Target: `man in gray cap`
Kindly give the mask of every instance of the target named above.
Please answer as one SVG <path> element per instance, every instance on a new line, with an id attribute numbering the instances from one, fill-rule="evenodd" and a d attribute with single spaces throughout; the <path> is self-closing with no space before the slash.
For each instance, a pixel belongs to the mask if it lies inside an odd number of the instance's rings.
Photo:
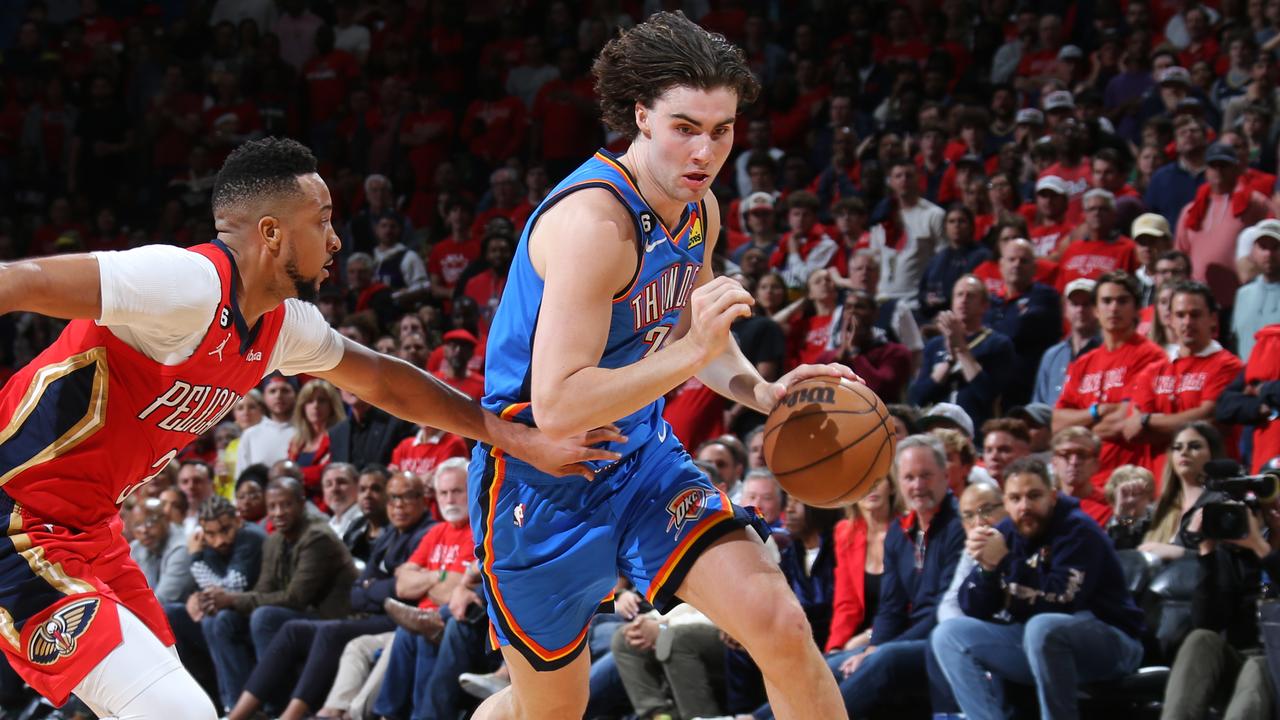
<path id="1" fill-rule="evenodd" d="M 1071 329 L 1067 338 L 1049 348 L 1041 358 L 1032 397 L 1032 402 L 1051 406 L 1055 404 L 1061 392 L 1069 364 L 1081 355 L 1097 347 L 1101 342 L 1094 299 L 1095 279 L 1078 278 L 1068 283 L 1064 290 L 1064 316 Z"/>

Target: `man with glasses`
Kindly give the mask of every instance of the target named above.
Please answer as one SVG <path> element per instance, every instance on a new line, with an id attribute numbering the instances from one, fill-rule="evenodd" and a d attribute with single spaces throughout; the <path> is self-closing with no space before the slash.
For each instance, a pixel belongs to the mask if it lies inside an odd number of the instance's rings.
<path id="1" fill-rule="evenodd" d="M 1101 442 L 1095 434 L 1086 428 L 1077 425 L 1060 431 L 1053 437 L 1051 470 L 1061 492 L 1078 500 L 1082 510 L 1096 521 L 1104 529 L 1113 514 L 1113 509 L 1106 499 L 1105 493 L 1090 481 L 1098 469 L 1098 458 Z"/>
<path id="2" fill-rule="evenodd" d="M 1122 234 L 1116 226 L 1117 215 L 1115 197 L 1111 192 L 1094 188 L 1083 195 L 1083 207 L 1087 236 L 1069 243 L 1061 255 L 1058 277 L 1058 288 L 1060 292 L 1072 281 L 1078 278 L 1096 279 L 1106 273 L 1117 270 L 1134 272 L 1138 265 L 1133 241 Z"/>

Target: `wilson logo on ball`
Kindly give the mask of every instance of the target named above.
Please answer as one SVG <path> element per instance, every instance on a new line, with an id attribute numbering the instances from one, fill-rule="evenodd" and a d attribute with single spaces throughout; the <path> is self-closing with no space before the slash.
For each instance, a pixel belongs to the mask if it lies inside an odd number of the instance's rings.
<path id="1" fill-rule="evenodd" d="M 666 509 L 671 516 L 666 531 L 670 532 L 674 527 L 675 531 L 674 539 L 678 539 L 681 532 L 686 524 L 695 521 L 701 517 L 706 507 L 706 494 L 704 490 L 697 488 L 690 488 L 680 493 L 668 504 Z"/>
<path id="2" fill-rule="evenodd" d="M 835 404 L 835 389 L 831 387 L 814 387 L 812 388 L 803 388 L 792 392 L 785 396 L 780 404 L 792 407 L 799 403 Z"/>

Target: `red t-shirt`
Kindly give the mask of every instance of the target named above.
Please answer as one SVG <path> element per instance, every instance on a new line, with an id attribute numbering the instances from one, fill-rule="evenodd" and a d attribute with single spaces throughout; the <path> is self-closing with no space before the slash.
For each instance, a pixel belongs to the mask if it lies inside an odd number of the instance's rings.
<path id="1" fill-rule="evenodd" d="M 1115 240 L 1108 242 L 1093 240 L 1079 240 L 1069 243 L 1060 260 L 1057 281 L 1057 286 L 1060 293 L 1071 280 L 1079 278 L 1095 279 L 1108 272 L 1115 270 L 1123 270 L 1132 273 L 1138 268 L 1135 251 L 1136 247 L 1132 240 L 1122 235 Z"/>
<path id="2" fill-rule="evenodd" d="M 1204 402 L 1217 399 L 1225 389 L 1239 374 L 1244 366 L 1240 359 L 1214 341 L 1197 355 L 1176 358 L 1151 367 L 1135 379 L 1132 398 L 1136 412 L 1148 413 L 1173 414 L 1200 407 Z M 1226 452 L 1232 457 L 1238 457 L 1239 425 L 1220 426 Z M 1148 445 L 1148 460 L 1162 467 L 1166 447 Z"/>
<path id="3" fill-rule="evenodd" d="M 816 315 L 808 317 L 797 317 L 790 322 L 788 345 L 789 356 L 788 369 L 802 364 L 815 363 L 826 351 L 831 334 L 832 315 Z"/>
<path id="4" fill-rule="evenodd" d="M 1245 377 L 1246 383 L 1280 381 L 1280 325 L 1270 325 L 1255 333 L 1256 342 L 1248 360 Z M 1251 472 L 1256 473 L 1272 458 L 1280 454 L 1280 420 L 1265 420 L 1257 424 L 1254 435 Z M 0 369 L 0 382 L 3 382 L 3 371 Z"/>
<path id="5" fill-rule="evenodd" d="M 442 577 L 449 573 L 465 573 L 468 565 L 475 561 L 475 549 L 473 537 L 469 524 L 465 522 L 456 527 L 450 522 L 438 522 L 429 529 L 407 561 L 432 572 L 440 572 Z M 417 606 L 423 609 L 434 609 L 439 606 L 428 596 L 424 596 Z"/>
<path id="6" fill-rule="evenodd" d="M 1048 48 L 1022 54 L 1016 73 L 1021 77 L 1036 77 L 1049 74 L 1056 68 L 1058 50 Z"/>
<path id="7" fill-rule="evenodd" d="M 677 438 L 688 448 L 695 448 L 705 441 L 725 433 L 723 418 L 729 401 L 693 377 L 668 394 L 663 415 Z"/>
<path id="8" fill-rule="evenodd" d="M 1106 502 L 1105 493 L 1093 484 L 1091 496 L 1084 498 L 1078 498 L 1080 505 L 1080 509 L 1094 519 L 1100 527 L 1105 528 L 1113 513 L 1113 508 Z"/>
<path id="9" fill-rule="evenodd" d="M 306 84 L 311 123 L 324 121 L 334 116 L 345 100 L 349 83 L 360 76 L 360 66 L 352 55 L 342 50 L 335 49 L 326 55 L 314 57 L 305 64 L 302 73 Z"/>
<path id="10" fill-rule="evenodd" d="M 1132 399 L 1134 389 L 1132 383 L 1145 370 L 1164 362 L 1166 357 L 1160 347 L 1146 337 L 1135 333 L 1112 351 L 1103 345 L 1080 356 L 1069 365 L 1057 406 L 1066 409 L 1086 409 L 1095 403 L 1110 404 Z M 1125 464 L 1142 464 L 1146 458 L 1142 447 L 1119 438 L 1103 441 L 1099 457 L 1099 470 L 1092 480 L 1095 487 L 1103 487 L 1114 469 Z"/>
<path id="11" fill-rule="evenodd" d="M 411 473 L 421 478 L 429 478 L 435 467 L 446 459 L 454 457 L 466 457 L 468 453 L 466 443 L 461 437 L 448 433 L 441 433 L 427 439 L 421 439 L 420 434 L 403 439 L 392 451 L 391 464 L 394 468 Z"/>
<path id="12" fill-rule="evenodd" d="M 1047 257 L 1055 251 L 1061 241 L 1074 230 L 1075 224 L 1066 221 L 1059 223 L 1032 225 L 1029 229 L 1030 240 L 1038 257 Z"/>
<path id="13" fill-rule="evenodd" d="M 458 278 L 468 265 L 478 257 L 479 251 L 479 245 L 469 239 L 463 242 L 457 242 L 451 235 L 433 246 L 427 262 L 428 271 L 431 275 L 440 277 L 443 281 L 443 286 L 450 289 L 454 287 Z"/>
<path id="14" fill-rule="evenodd" d="M 484 394 L 484 376 L 468 370 L 467 374 L 464 378 L 458 379 L 448 377 L 442 368 L 433 374 L 439 379 L 477 401 L 480 401 Z"/>
<path id="15" fill-rule="evenodd" d="M 998 297 L 1004 297 L 1006 293 L 1006 287 L 999 267 L 998 260 L 987 260 L 980 264 L 974 269 L 973 274 L 984 282 L 989 294 Z M 1037 258 L 1035 273 L 1033 278 L 1034 282 L 1054 286 L 1057 269 L 1057 264 L 1043 258 Z"/>

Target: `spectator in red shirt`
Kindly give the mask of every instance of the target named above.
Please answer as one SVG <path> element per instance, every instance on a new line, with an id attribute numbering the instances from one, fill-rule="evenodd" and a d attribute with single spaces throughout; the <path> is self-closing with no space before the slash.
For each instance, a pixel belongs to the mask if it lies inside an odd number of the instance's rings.
<path id="1" fill-rule="evenodd" d="M 531 111 L 530 143 L 532 156 L 545 162 L 555 178 L 566 177 L 598 144 L 600 133 L 596 117 L 597 111 L 591 77 L 583 74 L 578 50 L 567 47 L 559 50 L 557 56 L 558 77 L 545 82 L 537 92 Z"/>
<path id="2" fill-rule="evenodd" d="M 811 272 L 808 279 L 806 296 L 771 316 L 788 331 L 788 360 L 783 372 L 801 364 L 814 363 L 828 348 L 831 338 L 833 317 L 838 304 L 838 298 L 831 272 L 824 267 Z"/>
<path id="3" fill-rule="evenodd" d="M 445 217 L 449 234 L 433 245 L 427 263 L 432 297 L 439 301 L 446 301 L 455 294 L 457 281 L 468 265 L 479 256 L 479 244 L 473 241 L 470 231 L 473 219 L 471 203 L 460 196 L 453 196 L 446 202 Z"/>
<path id="4" fill-rule="evenodd" d="M 1128 413 L 1129 386 L 1146 367 L 1163 362 L 1164 355 L 1160 347 L 1137 332 L 1138 299 L 1141 291 L 1136 280 L 1125 272 L 1113 272 L 1100 277 L 1094 290 L 1095 303 L 1103 338 L 1102 346 L 1084 354 L 1071 363 L 1054 412 L 1053 428 L 1056 433 L 1073 426 L 1089 427 L 1102 441 L 1098 471 L 1094 478 L 1094 485 L 1103 486 L 1110 471 L 1124 464 L 1140 464 L 1146 460 L 1141 447 L 1129 442 L 1121 433 L 1121 426 Z"/>
<path id="5" fill-rule="evenodd" d="M 818 223 L 819 200 L 810 192 L 797 190 L 787 197 L 787 216 L 789 231 L 783 235 L 770 260 L 770 266 L 780 271 L 791 287 L 799 287 L 818 269 L 840 267 L 845 264 L 844 255 L 837 242 L 827 234 L 824 227 Z"/>
<path id="6" fill-rule="evenodd" d="M 523 143 L 526 123 L 526 112 L 524 104 L 516 97 L 503 94 L 503 83 L 497 71 L 489 65 L 480 67 L 476 81 L 476 88 L 479 96 L 468 105 L 459 129 L 460 138 L 473 154 L 491 167 L 498 167 L 508 159 L 517 155 Z"/>
<path id="7" fill-rule="evenodd" d="M 1101 446 L 1099 438 L 1089 429 L 1075 425 L 1056 433 L 1052 440 L 1052 471 L 1062 493 L 1079 499 L 1081 509 L 1101 526 L 1105 528 L 1113 513 L 1105 492 L 1090 481 L 1098 471 L 1098 458 Z"/>
<path id="8" fill-rule="evenodd" d="M 450 458 L 466 458 L 469 454 L 465 441 L 460 437 L 435 428 L 420 425 L 416 434 L 401 441 L 392 451 L 390 468 L 409 473 L 424 481 L 429 481 L 437 467 Z"/>
<path id="9" fill-rule="evenodd" d="M 496 310 L 506 283 L 508 273 L 514 254 L 514 242 L 508 234 L 495 232 L 487 235 L 481 243 L 481 256 L 489 268 L 472 276 L 467 282 L 462 293 L 475 301 L 481 312 L 481 330 L 485 332 Z"/>
<path id="10" fill-rule="evenodd" d="M 1215 340 L 1218 322 L 1218 306 L 1208 286 L 1195 282 L 1184 282 L 1175 287 L 1171 304 L 1173 329 L 1178 344 L 1176 354 L 1149 368 L 1136 379 L 1132 391 L 1134 411 L 1124 422 L 1123 433 L 1127 440 L 1146 444 L 1148 461 L 1155 462 L 1162 458 L 1170 440 L 1177 431 L 1188 423 L 1213 419 L 1218 399 L 1243 368 L 1243 363 Z M 1232 457 L 1237 455 L 1238 428 L 1223 434 L 1227 451 Z"/>
<path id="11" fill-rule="evenodd" d="M 1069 243 L 1062 254 L 1057 277 L 1058 287 L 1060 291 L 1070 282 L 1078 278 L 1096 279 L 1106 273 L 1121 270 L 1131 273 L 1137 269 L 1137 264 L 1134 242 L 1119 232 L 1116 223 L 1115 197 L 1111 192 L 1101 189 L 1092 189 L 1085 194 L 1083 203 L 1085 215 L 1086 237 Z"/>
<path id="12" fill-rule="evenodd" d="M 346 97 L 349 85 L 360 77 L 360 67 L 354 56 L 334 47 L 335 37 L 333 27 L 323 24 L 317 30 L 315 36 L 316 54 L 306 62 L 301 71 L 305 84 L 309 110 L 308 121 L 312 125 L 328 123 L 336 114 Z"/>
<path id="13" fill-rule="evenodd" d="M 1040 178 L 1035 185 L 1035 203 L 1022 206 L 1018 212 L 1027 220 L 1031 242 L 1035 247 L 1037 256 L 1055 261 L 1060 257 L 1070 233 L 1075 226 L 1067 220 L 1070 189 L 1066 182 L 1057 176 L 1049 175 Z"/>
<path id="14" fill-rule="evenodd" d="M 498 217 L 504 218 L 511 222 L 516 234 L 522 231 L 522 226 L 516 224 L 515 215 L 522 202 L 521 189 L 516 171 L 509 167 L 501 167 L 491 173 L 489 181 L 490 185 L 490 206 L 478 213 L 472 223 L 471 237 L 477 241 L 482 237 L 490 221 Z"/>
<path id="15" fill-rule="evenodd" d="M 1051 79 L 1056 68 L 1060 48 L 1062 44 L 1062 18 L 1054 14 L 1045 14 L 1039 19 L 1037 37 L 1038 42 L 1035 50 L 1024 51 L 1017 68 L 1016 86 L 1020 92 L 1038 92 L 1046 80 Z"/>
<path id="16" fill-rule="evenodd" d="M 434 375 L 478 402 L 484 395 L 484 376 L 470 370 L 468 365 L 478 342 L 475 336 L 465 329 L 456 329 L 443 334 L 445 363 Z"/>
<path id="17" fill-rule="evenodd" d="M 878 607 L 880 582 L 883 571 L 883 545 L 889 523 L 903 512 L 902 504 L 893 486 L 893 481 L 887 477 L 876 482 L 864 497 L 853 506 L 853 516 L 837 523 L 834 531 L 835 575 L 831 626 L 825 649 L 830 656 L 829 663 L 839 666 L 850 652 L 860 650 L 869 644 L 872 624 Z"/>
<path id="18" fill-rule="evenodd" d="M 1109 191 L 1118 199 L 1128 197 L 1141 198 L 1140 193 L 1126 182 L 1127 174 L 1124 162 L 1118 151 L 1112 148 L 1104 148 L 1096 153 L 1092 160 L 1092 186 Z"/>

